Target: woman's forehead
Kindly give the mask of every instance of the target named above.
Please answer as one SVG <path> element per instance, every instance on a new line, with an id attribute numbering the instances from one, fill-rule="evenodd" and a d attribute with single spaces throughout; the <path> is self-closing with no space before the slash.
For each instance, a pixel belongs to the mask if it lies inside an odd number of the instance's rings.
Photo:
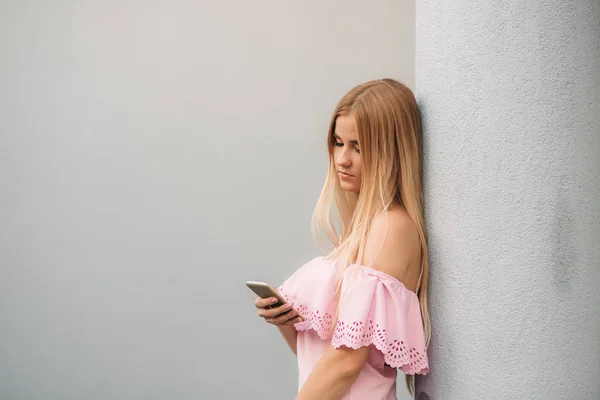
<path id="1" fill-rule="evenodd" d="M 355 120 L 352 115 L 344 115 L 336 117 L 335 129 L 334 134 L 340 138 L 346 140 L 352 140 L 357 139 L 358 133 Z"/>

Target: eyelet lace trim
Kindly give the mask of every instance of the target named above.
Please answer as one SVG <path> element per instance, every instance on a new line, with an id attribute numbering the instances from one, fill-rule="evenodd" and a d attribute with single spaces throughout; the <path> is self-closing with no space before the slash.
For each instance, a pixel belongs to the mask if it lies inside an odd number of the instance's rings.
<path id="1" fill-rule="evenodd" d="M 394 368 L 399 368 L 406 374 L 425 374 L 429 371 L 427 361 L 426 350 L 410 347 L 400 338 L 388 338 L 387 330 L 370 319 L 366 325 L 361 321 L 346 322 L 340 319 L 337 323 L 330 342 L 334 348 L 345 346 L 355 349 L 373 344 L 384 356 L 385 363 Z M 306 331 L 313 329 L 322 340 L 328 340 L 327 336 L 333 322 L 333 318 L 331 314 L 317 310 L 313 311 L 300 304 L 296 309 L 305 317 L 304 321 L 294 324 L 295 329 L 299 331 Z M 289 299 L 279 286 L 278 292 L 289 302 Z"/>

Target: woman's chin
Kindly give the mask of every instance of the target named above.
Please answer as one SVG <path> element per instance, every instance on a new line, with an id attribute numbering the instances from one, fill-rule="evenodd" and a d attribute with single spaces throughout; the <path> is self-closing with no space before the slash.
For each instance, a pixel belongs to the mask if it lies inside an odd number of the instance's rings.
<path id="1" fill-rule="evenodd" d="M 341 181 L 340 180 L 340 185 L 342 188 L 343 189 L 347 191 L 352 192 L 358 193 L 359 192 L 359 188 L 356 188 L 355 185 L 348 184 L 347 182 Z"/>

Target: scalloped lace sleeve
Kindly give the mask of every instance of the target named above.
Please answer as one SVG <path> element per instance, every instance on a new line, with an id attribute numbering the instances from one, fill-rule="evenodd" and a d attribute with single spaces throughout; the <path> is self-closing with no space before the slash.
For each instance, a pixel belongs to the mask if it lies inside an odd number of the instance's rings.
<path id="1" fill-rule="evenodd" d="M 347 270 L 344 283 L 352 281 L 350 294 L 344 298 L 339 307 L 339 314 L 331 342 L 333 347 L 345 346 L 355 348 L 372 345 L 383 354 L 385 363 L 396 368 L 400 368 L 405 374 L 426 374 L 429 370 L 419 300 L 415 293 L 405 288 L 403 284 L 392 276 L 365 266 L 355 265 Z M 326 340 L 332 324 L 335 313 L 335 303 L 332 295 L 335 285 L 335 273 L 327 273 L 320 262 L 311 262 L 297 272 L 279 287 L 279 291 L 285 298 L 294 302 L 297 309 L 305 316 L 305 320 L 294 325 L 297 330 L 302 331 L 314 329 L 322 340 Z"/>
<path id="2" fill-rule="evenodd" d="M 385 362 L 392 367 L 400 368 L 405 374 L 426 374 L 429 370 L 419 301 L 417 296 L 394 278 L 379 271 L 373 270 L 367 267 L 361 267 L 358 281 L 354 284 L 350 295 L 341 302 L 339 316 L 332 339 L 332 345 L 337 348 L 343 345 L 352 348 L 373 345 L 383 353 Z"/>

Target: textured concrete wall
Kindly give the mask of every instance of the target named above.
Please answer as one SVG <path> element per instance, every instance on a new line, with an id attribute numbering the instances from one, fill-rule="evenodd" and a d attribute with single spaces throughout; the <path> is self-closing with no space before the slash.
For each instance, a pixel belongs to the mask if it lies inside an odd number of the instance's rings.
<path id="1" fill-rule="evenodd" d="M 431 310 L 433 330 L 431 349 L 432 373 L 418 382 L 418 399 L 600 399 L 600 88 L 600 2 L 571 0 L 483 2 L 416 0 L 416 92 L 424 113 L 427 213 L 431 252 Z"/>

